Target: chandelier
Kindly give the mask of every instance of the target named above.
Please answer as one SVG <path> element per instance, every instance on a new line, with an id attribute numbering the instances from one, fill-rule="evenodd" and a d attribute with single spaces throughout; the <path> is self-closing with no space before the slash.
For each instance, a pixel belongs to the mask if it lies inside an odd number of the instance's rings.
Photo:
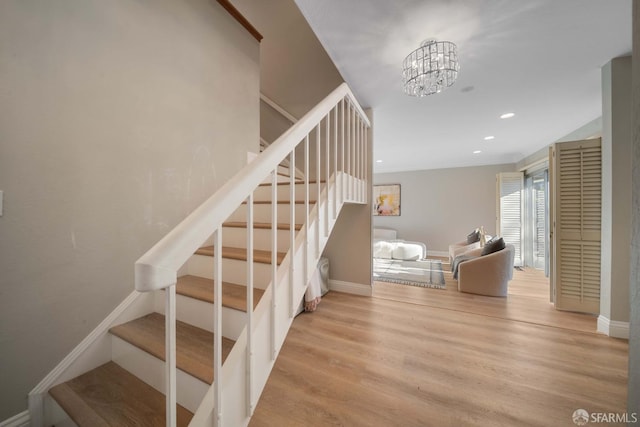
<path id="1" fill-rule="evenodd" d="M 403 72 L 402 72 L 404 92 L 408 95 L 422 97 L 440 92 L 453 84 L 456 80 L 459 69 L 459 65 L 457 55 L 457 48 L 455 44 L 447 41 L 439 42 L 433 39 L 429 39 L 422 42 L 419 48 L 410 53 L 403 61 Z"/>

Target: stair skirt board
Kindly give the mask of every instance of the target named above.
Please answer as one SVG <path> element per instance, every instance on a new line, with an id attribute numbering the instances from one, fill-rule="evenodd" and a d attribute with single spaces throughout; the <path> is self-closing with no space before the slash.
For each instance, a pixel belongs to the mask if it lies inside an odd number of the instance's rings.
<path id="1" fill-rule="evenodd" d="M 30 416 L 28 410 L 22 412 L 0 422 L 0 427 L 30 427 Z"/>

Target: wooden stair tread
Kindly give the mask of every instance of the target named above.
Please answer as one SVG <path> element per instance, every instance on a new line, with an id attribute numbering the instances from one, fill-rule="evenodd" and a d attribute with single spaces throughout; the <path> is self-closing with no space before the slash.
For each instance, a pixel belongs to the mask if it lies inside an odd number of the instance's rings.
<path id="1" fill-rule="evenodd" d="M 223 227 L 238 228 L 247 228 L 247 222 L 237 221 L 229 221 L 223 223 Z M 268 222 L 253 222 L 254 229 L 272 229 L 272 223 Z M 277 223 L 277 230 L 290 230 L 290 224 L 284 223 Z M 295 230 L 299 230 L 302 228 L 302 224 L 295 224 L 294 226 Z"/>
<path id="2" fill-rule="evenodd" d="M 177 320 L 176 329 L 176 364 L 177 368 L 209 384 L 213 383 L 213 333 Z M 110 332 L 114 335 L 145 351 L 161 360 L 165 361 L 165 316 L 158 313 L 152 313 L 134 320 L 111 328 Z M 222 337 L 222 347 L 223 363 L 233 346 L 234 341 L 224 337 Z"/>
<path id="3" fill-rule="evenodd" d="M 213 290 L 214 281 L 210 279 L 190 275 L 186 275 L 178 278 L 176 290 L 178 294 L 213 304 L 214 300 L 214 288 Z M 246 286 L 226 282 L 222 282 L 222 304 L 223 306 L 246 312 Z M 253 288 L 254 308 L 256 307 L 264 292 L 264 289 Z"/>
<path id="4" fill-rule="evenodd" d="M 254 200 L 254 205 L 257 204 L 271 204 L 271 201 L 261 200 Z M 290 200 L 279 200 L 278 199 L 277 204 L 290 204 Z M 303 204 L 306 202 L 303 200 L 295 200 L 294 203 L 297 204 Z M 310 200 L 309 203 L 311 205 L 316 203 L 316 201 L 314 200 Z M 246 200 L 241 203 L 243 204 L 247 204 Z"/>
<path id="5" fill-rule="evenodd" d="M 86 373 L 50 389 L 49 393 L 58 403 L 76 424 L 81 427 L 85 426 L 92 427 L 138 425 L 165 427 L 165 396 L 112 361 Z M 177 405 L 177 426 L 187 426 L 194 415 L 182 406 Z"/>
<path id="6" fill-rule="evenodd" d="M 246 261 L 247 259 L 246 252 L 248 251 L 244 248 L 224 247 L 223 245 L 222 252 L 222 257 L 225 258 Z M 254 262 L 269 264 L 271 264 L 271 251 L 269 251 L 254 249 Z M 197 255 L 214 256 L 214 246 L 206 246 L 198 249 L 195 253 Z M 277 265 L 281 264 L 287 253 L 282 252 L 277 252 Z"/>

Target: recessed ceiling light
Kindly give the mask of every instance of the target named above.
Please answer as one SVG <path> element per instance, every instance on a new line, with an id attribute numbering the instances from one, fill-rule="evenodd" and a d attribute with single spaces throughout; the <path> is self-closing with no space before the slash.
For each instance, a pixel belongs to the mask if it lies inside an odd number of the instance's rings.
<path id="1" fill-rule="evenodd" d="M 500 118 L 503 119 L 511 118 L 515 116 L 515 113 L 511 112 L 500 115 Z"/>
<path id="2" fill-rule="evenodd" d="M 484 140 L 492 140 L 496 137 L 494 136 L 488 136 L 484 137 Z"/>
<path id="3" fill-rule="evenodd" d="M 376 160 L 376 163 L 381 163 L 384 161 L 382 160 Z"/>
<path id="4" fill-rule="evenodd" d="M 483 151 L 479 150 L 475 150 L 474 152 L 473 150 L 473 154 L 479 154 Z"/>

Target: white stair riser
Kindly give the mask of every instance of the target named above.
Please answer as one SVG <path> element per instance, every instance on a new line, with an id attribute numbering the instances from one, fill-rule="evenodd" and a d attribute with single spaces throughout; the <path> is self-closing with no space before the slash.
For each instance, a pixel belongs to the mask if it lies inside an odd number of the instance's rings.
<path id="1" fill-rule="evenodd" d="M 112 336 L 112 360 L 119 365 L 152 387 L 164 394 L 165 390 L 164 377 L 165 363 L 161 360 L 117 337 Z M 176 378 L 177 402 L 192 412 L 196 411 L 209 387 L 209 385 L 190 375 L 177 368 Z"/>
<path id="2" fill-rule="evenodd" d="M 247 271 L 246 261 L 237 260 L 222 258 L 222 275 L 223 281 L 242 285 L 246 285 L 246 269 Z M 187 274 L 213 279 L 214 277 L 214 258 L 209 256 L 201 255 L 193 255 L 187 263 Z M 271 265 L 255 262 L 254 265 L 254 285 L 256 288 L 265 289 L 271 281 Z"/>
<path id="3" fill-rule="evenodd" d="M 77 425 L 60 406 L 55 399 L 54 399 L 48 394 L 46 393 L 44 401 L 46 425 L 50 425 L 58 427 L 78 427 Z"/>
<path id="4" fill-rule="evenodd" d="M 288 170 L 283 170 L 279 171 L 281 172 L 277 175 L 277 181 L 280 182 L 290 182 L 290 179 Z M 272 182 L 272 178 L 270 174 L 261 182 L 270 184 Z"/>
<path id="5" fill-rule="evenodd" d="M 213 304 L 178 294 L 176 296 L 176 314 L 178 320 L 211 332 L 214 332 Z M 222 306 L 222 336 L 236 341 L 246 323 L 246 313 L 238 310 Z M 165 315 L 165 296 L 164 292 L 157 292 L 156 304 L 155 311 Z"/>
<path id="6" fill-rule="evenodd" d="M 247 244 L 247 228 L 224 227 L 223 232 L 223 245 L 229 247 L 246 248 Z M 265 250 L 270 251 L 272 246 L 271 240 L 272 238 L 272 229 L 254 229 L 253 236 L 253 245 L 254 249 Z M 290 230 L 279 230 L 278 228 L 277 233 L 277 250 L 280 252 L 287 252 L 290 244 Z M 295 229 L 296 236 L 298 231 Z"/>
<path id="7" fill-rule="evenodd" d="M 272 216 L 271 214 L 272 204 L 254 204 L 253 208 L 254 222 L 263 222 L 270 223 Z M 290 204 L 278 204 L 277 211 L 277 221 L 280 223 L 284 223 L 289 224 L 291 216 L 290 213 Z M 247 210 L 247 205 L 243 204 L 229 217 L 228 221 L 233 221 L 246 222 L 247 218 L 246 214 Z M 304 221 L 305 213 L 305 204 L 295 204 L 295 223 L 301 223 Z M 313 209 L 313 204 L 310 202 L 309 210 Z"/>
<path id="8" fill-rule="evenodd" d="M 271 186 L 259 186 L 254 192 L 254 200 L 261 201 L 271 201 Z M 279 201 L 290 200 L 289 195 L 289 185 L 278 185 L 277 197 Z M 295 184 L 295 200 L 304 200 L 305 196 L 305 188 L 304 184 Z M 309 183 L 309 195 L 311 201 L 316 199 L 316 183 Z"/>

